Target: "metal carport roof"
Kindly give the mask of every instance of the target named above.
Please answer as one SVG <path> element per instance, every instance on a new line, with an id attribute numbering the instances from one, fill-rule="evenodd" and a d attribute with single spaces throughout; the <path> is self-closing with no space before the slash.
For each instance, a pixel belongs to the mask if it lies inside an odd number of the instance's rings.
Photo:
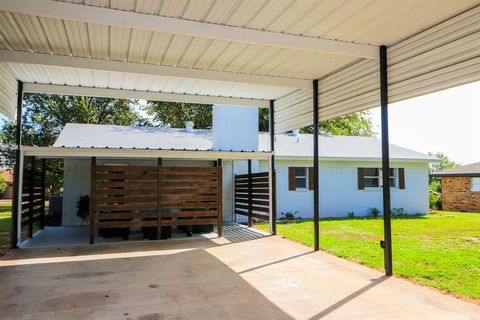
<path id="1" fill-rule="evenodd" d="M 319 99 L 320 121 L 379 105 L 379 74 L 378 47 L 385 44 L 388 48 L 389 100 L 394 102 L 480 79 L 480 1 L 408 1 L 400 0 L 344 1 L 328 0 L 270 1 L 266 0 L 222 1 L 167 0 L 163 1 L 81 0 L 58 1 L 50 0 L 4 0 L 0 4 L 0 112 L 14 119 L 15 109 L 16 80 L 24 81 L 24 92 L 45 92 L 161 100 L 249 105 L 267 107 L 269 100 L 275 100 L 275 128 L 278 133 L 312 124 L 312 79 L 319 79 Z"/>

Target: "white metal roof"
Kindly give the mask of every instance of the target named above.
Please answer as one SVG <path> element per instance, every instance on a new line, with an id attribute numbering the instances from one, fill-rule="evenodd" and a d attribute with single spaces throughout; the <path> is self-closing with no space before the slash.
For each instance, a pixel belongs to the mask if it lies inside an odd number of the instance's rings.
<path id="1" fill-rule="evenodd" d="M 207 151 L 212 150 L 214 137 L 211 130 L 194 130 L 190 133 L 184 129 L 148 127 L 139 127 L 87 124 L 67 124 L 61 132 L 53 147 L 58 148 L 85 148 L 134 149 L 192 150 Z M 319 140 L 320 147 L 319 155 L 322 160 L 335 159 L 354 159 L 377 160 L 381 159 L 381 141 L 375 138 L 342 136 L 321 136 Z M 284 158 L 311 159 L 313 150 L 313 138 L 311 134 L 302 134 L 298 136 L 291 134 L 277 134 L 275 138 L 275 154 L 278 159 Z M 435 161 L 434 157 L 394 145 L 390 145 L 390 156 L 392 160 Z M 269 133 L 259 133 L 259 152 L 265 152 L 270 150 Z M 221 150 L 225 151 L 243 151 L 241 150 Z"/>
<path id="2" fill-rule="evenodd" d="M 211 103 L 213 96 L 217 103 L 267 106 L 266 100 L 276 100 L 276 131 L 281 132 L 311 124 L 311 80 L 320 79 L 320 118 L 325 119 L 378 105 L 378 45 L 389 45 L 389 85 L 393 102 L 479 79 L 479 0 L 402 0 L 336 1 L 298 0 L 280 1 L 258 0 L 163 0 L 141 0 L 135 1 L 113 0 L 3 0 L 0 4 L 0 111 L 13 118 L 15 107 L 15 79 L 27 82 L 25 92 L 52 92 L 74 94 L 140 98 L 163 100 L 166 96 L 171 99 Z"/>

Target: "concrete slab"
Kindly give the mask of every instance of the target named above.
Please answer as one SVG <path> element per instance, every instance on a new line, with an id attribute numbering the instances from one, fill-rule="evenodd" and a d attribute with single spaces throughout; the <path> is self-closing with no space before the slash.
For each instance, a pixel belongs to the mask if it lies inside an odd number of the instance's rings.
<path id="1" fill-rule="evenodd" d="M 20 248 L 24 249 L 52 247 L 64 247 L 86 245 L 89 243 L 89 230 L 87 226 L 60 226 L 56 227 L 45 227 L 45 229 L 37 231 L 32 237 L 22 242 Z M 225 223 L 223 227 L 224 238 L 233 241 L 243 241 L 257 238 L 268 234 L 258 230 L 256 230 L 237 223 Z M 187 237 L 183 231 L 172 230 L 172 237 L 165 241 L 180 240 L 194 240 L 211 239 L 219 243 L 223 242 L 222 238 L 218 240 L 217 227 L 215 226 L 213 232 L 201 233 L 194 233 L 191 237 Z M 144 241 L 142 232 L 139 228 L 138 230 L 132 230 L 128 240 L 125 240 L 120 237 L 116 238 L 107 238 L 97 237 L 96 243 L 113 243 L 120 242 L 124 243 L 128 241 Z"/>
<path id="2" fill-rule="evenodd" d="M 170 241 L 130 242 L 68 248 L 46 248 L 17 250 L 0 259 L 0 279 L 2 286 L 0 293 L 1 319 L 137 319 L 141 320 L 160 319 L 454 319 L 480 319 L 480 307 L 397 278 L 384 278 L 380 272 L 344 260 L 322 252 L 313 252 L 305 246 L 277 237 L 242 237 L 234 238 Z"/>

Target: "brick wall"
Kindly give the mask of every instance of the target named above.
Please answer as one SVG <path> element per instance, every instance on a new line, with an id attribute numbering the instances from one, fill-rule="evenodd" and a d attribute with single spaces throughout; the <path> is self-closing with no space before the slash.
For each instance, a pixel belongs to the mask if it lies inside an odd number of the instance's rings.
<path id="1" fill-rule="evenodd" d="M 452 211 L 480 212 L 480 192 L 470 192 L 471 188 L 470 177 L 442 177 L 442 204 L 443 210 Z"/>

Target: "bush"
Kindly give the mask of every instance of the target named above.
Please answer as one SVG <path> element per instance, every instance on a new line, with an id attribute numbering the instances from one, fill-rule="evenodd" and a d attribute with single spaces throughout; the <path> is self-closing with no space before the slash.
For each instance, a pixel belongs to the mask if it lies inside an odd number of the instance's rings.
<path id="1" fill-rule="evenodd" d="M 441 210 L 442 208 L 441 194 L 438 193 L 431 190 L 430 189 L 429 196 L 429 205 L 431 209 L 436 210 Z"/>
<path id="2" fill-rule="evenodd" d="M 80 196 L 78 201 L 77 202 L 77 215 L 82 221 L 82 225 L 87 219 L 89 215 L 89 196 L 87 195 L 83 195 L 85 196 Z"/>
<path id="3" fill-rule="evenodd" d="M 349 211 L 347 214 L 347 217 L 350 218 L 354 218 L 355 216 L 354 212 L 353 211 Z"/>
<path id="4" fill-rule="evenodd" d="M 377 208 L 374 207 L 370 208 L 370 214 L 374 217 L 378 217 L 380 214 L 380 210 Z"/>
<path id="5" fill-rule="evenodd" d="M 282 212 L 281 215 L 283 217 L 279 219 L 282 220 L 295 220 L 297 219 L 296 214 L 298 214 L 298 211 L 293 212 L 289 211 L 287 212 Z"/>
<path id="6" fill-rule="evenodd" d="M 405 216 L 406 214 L 406 213 L 404 209 L 405 208 L 393 208 L 392 212 L 392 216 L 397 217 Z"/>
<path id="7" fill-rule="evenodd" d="M 8 186 L 8 185 L 3 177 L 0 177 L 0 196 L 4 196 L 3 195 L 6 190 Z"/>

